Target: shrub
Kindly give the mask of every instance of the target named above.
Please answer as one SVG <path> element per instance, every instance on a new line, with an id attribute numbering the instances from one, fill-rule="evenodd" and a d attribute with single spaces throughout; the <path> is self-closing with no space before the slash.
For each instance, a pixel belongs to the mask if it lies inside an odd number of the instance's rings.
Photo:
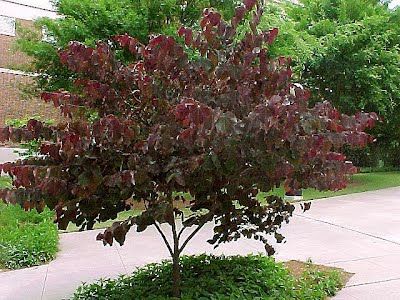
<path id="1" fill-rule="evenodd" d="M 342 286 L 342 280 L 340 274 L 336 271 L 323 272 L 318 270 L 311 265 L 307 266 L 300 276 L 295 278 L 282 263 L 276 263 L 274 259 L 262 256 L 232 257 L 221 257 L 205 255 L 198 256 L 186 256 L 181 258 L 180 263 L 182 267 L 182 299 L 213 299 L 217 300 L 228 299 L 252 300 L 257 299 L 267 299 L 271 300 L 292 299 L 310 300 L 325 299 L 329 296 L 333 296 Z M 72 298 L 76 300 L 103 299 L 122 299 L 131 300 L 138 299 L 142 300 L 149 299 L 171 299 L 172 292 L 171 287 L 171 275 L 172 265 L 170 261 L 165 261 L 160 263 L 151 264 L 137 270 L 131 276 L 123 276 L 115 280 L 107 279 L 91 284 L 85 284 L 79 287 Z"/>
<path id="2" fill-rule="evenodd" d="M 20 206 L 7 205 L 0 202 L 0 265 L 7 268 L 12 269 L 35 266 L 49 261 L 53 259 L 58 249 L 58 233 L 57 228 L 53 221 L 54 217 L 53 212 L 47 209 L 40 214 L 35 210 L 25 212 Z"/>

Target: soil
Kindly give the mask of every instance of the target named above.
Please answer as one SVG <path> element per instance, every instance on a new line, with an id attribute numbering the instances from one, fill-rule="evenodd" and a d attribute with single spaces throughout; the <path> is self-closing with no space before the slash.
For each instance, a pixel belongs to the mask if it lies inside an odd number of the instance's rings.
<path id="1" fill-rule="evenodd" d="M 349 280 L 354 274 L 355 273 L 350 273 L 340 268 L 331 267 L 320 265 L 315 264 L 311 264 L 313 268 L 319 271 L 327 272 L 332 271 L 338 271 L 341 276 L 343 286 L 345 286 Z M 296 277 L 300 277 L 308 266 L 309 266 L 309 263 L 307 263 L 299 261 L 291 260 L 293 261 L 288 261 L 283 264 L 288 268 L 288 269 L 292 275 Z"/>

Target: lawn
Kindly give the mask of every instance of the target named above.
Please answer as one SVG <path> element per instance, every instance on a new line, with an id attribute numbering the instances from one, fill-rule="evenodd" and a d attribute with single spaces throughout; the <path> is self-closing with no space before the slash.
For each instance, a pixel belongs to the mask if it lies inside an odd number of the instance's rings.
<path id="1" fill-rule="evenodd" d="M 304 199 L 309 200 L 329 197 L 349 194 L 382 189 L 391 187 L 400 186 L 400 172 L 377 172 L 375 173 L 362 173 L 352 176 L 351 182 L 347 188 L 338 192 L 327 191 L 321 192 L 314 189 L 308 189 L 304 191 Z M 109 226 L 114 222 L 118 220 L 124 220 L 130 216 L 139 214 L 141 210 L 135 210 L 133 211 L 121 212 L 118 216 L 116 220 L 109 221 L 101 223 L 96 223 L 94 227 L 96 229 L 105 228 Z M 74 232 L 80 229 L 73 224 L 70 224 L 66 232 Z M 283 187 L 275 190 L 271 193 L 281 196 L 284 195 Z M 259 193 L 260 201 L 267 193 Z"/>
<path id="2" fill-rule="evenodd" d="M 304 200 L 310 200 L 330 197 L 350 194 L 383 189 L 398 186 L 400 186 L 400 172 L 377 172 L 375 173 L 360 173 L 352 176 L 350 183 L 346 189 L 334 192 L 332 191 L 320 191 L 313 189 L 307 189 L 303 191 Z M 272 193 L 280 196 L 284 196 L 284 192 L 283 188 L 277 188 Z M 261 196 L 265 195 L 265 193 L 262 193 Z"/>
<path id="3" fill-rule="evenodd" d="M 382 189 L 391 187 L 400 186 L 400 172 L 376 172 L 374 173 L 360 173 L 352 176 L 349 186 L 345 189 L 337 192 L 327 191 L 322 192 L 314 189 L 306 189 L 304 192 L 304 199 L 309 200 L 329 197 L 349 194 Z M 140 210 L 121 212 L 115 220 L 95 224 L 94 228 L 96 229 L 105 228 L 111 225 L 116 220 L 124 220 L 130 216 L 139 214 Z M 10 179 L 7 177 L 0 177 L 0 189 L 10 185 Z M 66 232 L 72 232 L 77 231 L 80 229 L 73 224 L 70 224 Z M 283 196 L 284 192 L 282 188 L 273 190 L 273 194 Z M 260 198 L 262 198 L 265 193 L 260 193 Z"/>
<path id="4" fill-rule="evenodd" d="M 2 188 L 6 188 L 11 186 L 11 179 L 7 176 L 4 176 L 0 177 L 0 189 Z"/>
<path id="5" fill-rule="evenodd" d="M 139 210 L 135 210 L 133 211 L 129 211 L 121 212 L 116 220 L 111 220 L 106 222 L 98 223 L 95 224 L 94 229 L 106 228 L 107 227 L 111 226 L 114 221 L 119 220 L 124 220 L 128 218 L 130 216 L 140 213 L 140 211 Z M 9 177 L 7 176 L 2 176 L 4 177 L 0 177 L 0 189 L 3 188 L 11 187 L 11 181 Z M 79 230 L 79 229 L 76 225 L 72 224 L 70 224 L 66 232 L 74 232 Z"/>
<path id="6" fill-rule="evenodd" d="M 110 226 L 116 221 L 121 220 L 125 220 L 131 216 L 138 215 L 142 211 L 138 210 L 133 210 L 128 211 L 120 212 L 115 220 L 110 220 L 105 222 L 97 223 L 95 224 L 93 229 L 101 229 L 106 228 Z M 68 226 L 67 230 L 60 232 L 74 232 L 79 231 L 79 227 L 78 227 L 74 224 L 70 223 Z"/>

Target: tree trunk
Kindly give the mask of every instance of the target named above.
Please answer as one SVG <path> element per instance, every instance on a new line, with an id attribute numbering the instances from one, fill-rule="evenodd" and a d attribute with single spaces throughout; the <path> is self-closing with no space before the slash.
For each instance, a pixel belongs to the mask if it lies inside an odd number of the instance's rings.
<path id="1" fill-rule="evenodd" d="M 173 288 L 172 293 L 173 291 L 173 297 L 180 298 L 181 296 L 181 272 L 179 262 L 179 254 L 174 253 L 173 258 L 173 272 L 172 276 L 173 280 Z"/>

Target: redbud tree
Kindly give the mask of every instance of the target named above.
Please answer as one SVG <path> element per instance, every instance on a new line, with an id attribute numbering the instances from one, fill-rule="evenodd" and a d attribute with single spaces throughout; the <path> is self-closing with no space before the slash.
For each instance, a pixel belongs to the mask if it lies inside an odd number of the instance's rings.
<path id="1" fill-rule="evenodd" d="M 1 165 L 1 170 L 12 176 L 14 188 L 1 191 L 0 197 L 10 203 L 19 203 L 27 209 L 49 207 L 55 210 L 57 224 L 63 230 L 71 222 L 85 229 L 91 229 L 95 223 L 115 219 L 119 212 L 132 209 L 137 201 L 145 205 L 141 214 L 116 223 L 97 236 L 106 244 L 112 245 L 114 240 L 122 245 L 130 228 L 140 233 L 150 226 L 155 226 L 166 245 L 173 261 L 172 296 L 180 296 L 180 274 L 179 257 L 193 236 L 208 222 L 214 222 L 214 236 L 207 242 L 217 245 L 244 237 L 261 241 L 271 256 L 274 252 L 268 241 L 274 237 L 278 243 L 284 239 L 279 230 L 284 222 L 288 222 L 295 207 L 278 196 L 270 195 L 261 203 L 256 197 L 259 191 L 267 192 L 283 184 L 287 191 L 308 188 L 335 190 L 345 188 L 348 178 L 356 169 L 341 152 L 342 146 L 363 147 L 372 140 L 364 130 L 374 125 L 377 115 L 362 113 L 352 116 L 340 114 L 329 102 L 308 105 L 309 92 L 291 81 L 290 58 L 270 59 L 268 49 L 278 34 L 277 28 L 266 31 L 258 29 L 263 7 L 255 0 L 246 0 L 236 9 L 233 19 L 225 22 L 217 11 L 205 10 L 198 31 L 183 27 L 179 30 L 180 42 L 169 36 L 152 36 L 146 46 L 128 35 L 116 36 L 91 48 L 75 41 L 59 53 L 60 61 L 74 73 L 75 92 L 42 93 L 43 100 L 54 104 L 68 118 L 67 122 L 52 127 L 33 119 L 23 128 L 4 127 L 0 131 L 0 141 L 42 140 L 39 156 Z M 88 112 L 98 117 L 88 119 Z"/>

